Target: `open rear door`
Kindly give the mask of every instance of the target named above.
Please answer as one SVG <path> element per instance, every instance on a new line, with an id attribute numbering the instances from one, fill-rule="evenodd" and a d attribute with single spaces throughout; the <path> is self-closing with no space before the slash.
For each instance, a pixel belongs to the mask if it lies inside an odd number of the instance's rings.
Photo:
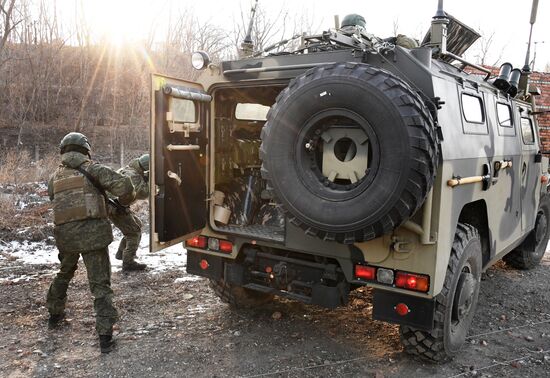
<path id="1" fill-rule="evenodd" d="M 211 98 L 199 84 L 154 74 L 152 78 L 151 107 L 151 129 L 150 208 L 150 249 L 154 252 L 184 240 L 199 232 L 205 227 L 207 215 L 206 170 L 206 154 L 207 142 L 206 126 Z"/>

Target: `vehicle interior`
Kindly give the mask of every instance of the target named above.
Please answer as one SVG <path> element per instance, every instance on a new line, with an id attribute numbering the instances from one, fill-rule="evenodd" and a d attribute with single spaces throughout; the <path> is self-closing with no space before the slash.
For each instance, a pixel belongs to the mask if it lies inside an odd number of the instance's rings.
<path id="1" fill-rule="evenodd" d="M 214 187 L 219 199 L 211 202 L 211 224 L 218 231 L 244 235 L 260 239 L 284 242 L 284 215 L 266 189 L 266 184 L 260 174 L 261 164 L 259 150 L 261 143 L 261 131 L 266 121 L 267 113 L 284 86 L 271 86 L 219 89 L 214 92 L 214 150 L 212 154 L 214 162 Z"/>

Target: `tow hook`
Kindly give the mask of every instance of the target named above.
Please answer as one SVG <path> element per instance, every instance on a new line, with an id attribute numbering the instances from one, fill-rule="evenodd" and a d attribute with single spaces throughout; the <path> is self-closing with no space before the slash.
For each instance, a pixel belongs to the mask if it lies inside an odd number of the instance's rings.
<path id="1" fill-rule="evenodd" d="M 288 283 L 288 273 L 287 264 L 284 262 L 280 262 L 273 266 L 272 273 L 270 274 L 270 278 L 273 279 L 277 286 L 286 286 Z"/>

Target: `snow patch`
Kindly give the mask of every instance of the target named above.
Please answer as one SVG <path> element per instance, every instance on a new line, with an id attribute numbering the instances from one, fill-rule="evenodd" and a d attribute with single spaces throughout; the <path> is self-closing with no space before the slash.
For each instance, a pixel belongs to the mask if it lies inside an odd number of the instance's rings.
<path id="1" fill-rule="evenodd" d="M 191 282 L 199 281 L 203 280 L 203 278 L 198 276 L 183 276 L 185 277 L 176 278 L 174 281 L 174 283 Z"/>
<path id="2" fill-rule="evenodd" d="M 12 241 L 7 244 L 5 252 L 9 255 L 16 258 L 20 263 L 34 265 L 47 265 L 54 264 L 59 262 L 57 249 L 54 245 L 50 245 L 43 242 Z"/>
<path id="3" fill-rule="evenodd" d="M 53 245 L 44 242 L 12 241 L 11 242 L 0 244 L 0 259 L 3 265 L 5 260 L 13 260 L 14 257 L 16 263 L 32 265 L 57 265 L 59 262 L 57 248 Z M 148 265 L 148 272 L 155 274 L 168 270 L 181 270 L 184 275 L 187 259 L 186 252 L 181 243 L 167 248 L 161 251 L 153 253 L 149 253 L 149 234 L 144 232 L 137 253 L 137 261 L 144 263 Z M 115 230 L 115 239 L 109 246 L 109 254 L 111 259 L 112 271 L 117 272 L 121 270 L 122 266 L 122 261 L 115 259 L 115 255 L 122 236 L 118 230 Z M 9 280 L 15 282 L 36 278 L 33 276 L 20 276 L 20 278 L 16 277 L 9 277 Z M 200 278 L 192 276 L 184 276 L 177 282 L 187 282 L 199 280 Z"/>
<path id="4" fill-rule="evenodd" d="M 0 277 L 0 282 L 8 282 L 13 283 L 28 282 L 32 280 L 35 280 L 41 277 L 48 276 L 52 276 L 56 274 L 56 272 L 51 270 L 43 272 L 29 275 L 15 275 L 11 274 L 6 277 Z"/>
<path id="5" fill-rule="evenodd" d="M 186 252 L 181 243 L 167 248 L 161 251 L 153 253 L 149 252 L 149 233 L 143 233 L 137 252 L 137 261 L 148 265 L 148 270 L 156 274 L 167 270 L 174 269 L 185 270 L 187 259 Z M 109 252 L 111 259 L 112 268 L 113 272 L 121 271 L 122 265 L 122 261 L 115 259 L 115 256 L 121 239 L 121 235 L 117 230 L 115 233 L 115 241 L 109 245 Z"/>

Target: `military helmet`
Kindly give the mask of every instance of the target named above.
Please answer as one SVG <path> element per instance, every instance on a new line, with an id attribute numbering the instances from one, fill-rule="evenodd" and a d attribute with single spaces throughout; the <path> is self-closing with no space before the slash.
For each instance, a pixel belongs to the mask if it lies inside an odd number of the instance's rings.
<path id="1" fill-rule="evenodd" d="M 347 27 L 353 27 L 358 26 L 362 28 L 366 28 L 366 22 L 364 17 L 358 14 L 347 14 L 343 19 L 341 25 L 342 28 Z"/>
<path id="2" fill-rule="evenodd" d="M 138 158 L 138 162 L 141 168 L 145 171 L 149 171 L 149 168 L 150 158 L 149 154 L 144 154 Z"/>
<path id="3" fill-rule="evenodd" d="M 67 152 L 71 150 L 81 150 L 81 149 L 85 150 L 85 153 L 89 153 L 91 149 L 91 146 L 86 136 L 81 133 L 75 132 L 71 132 L 63 137 L 61 141 L 59 146 L 61 153 Z"/>

